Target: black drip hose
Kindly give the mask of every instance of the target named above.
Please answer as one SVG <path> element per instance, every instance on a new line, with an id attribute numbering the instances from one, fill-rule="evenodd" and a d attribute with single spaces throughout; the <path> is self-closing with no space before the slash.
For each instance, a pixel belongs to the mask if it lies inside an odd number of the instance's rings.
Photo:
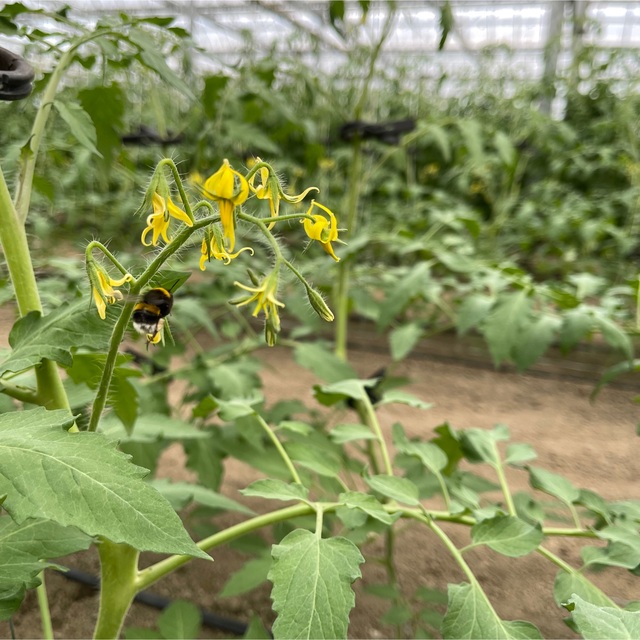
<path id="1" fill-rule="evenodd" d="M 243 622 L 223 617 L 200 608 L 202 616 L 202 624 L 210 628 L 232 633 L 238 636 L 243 636 L 248 628 L 248 624 Z M 142 591 L 134 597 L 134 601 L 160 610 L 164 609 L 172 603 L 171 599 L 146 591 Z M 95 588 L 99 588 L 99 578 L 91 574 L 75 569 L 69 569 L 59 572 L 66 578 Z"/>

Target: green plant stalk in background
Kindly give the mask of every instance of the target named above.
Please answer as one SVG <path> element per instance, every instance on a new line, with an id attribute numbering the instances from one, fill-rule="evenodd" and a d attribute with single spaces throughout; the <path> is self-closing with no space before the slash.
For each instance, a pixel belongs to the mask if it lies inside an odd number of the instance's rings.
<path id="1" fill-rule="evenodd" d="M 33 311 L 43 313 L 24 225 L 20 222 L 9 193 L 3 173 L 0 168 L 0 239 L 14 289 L 18 310 L 21 318 Z M 62 383 L 57 364 L 45 358 L 35 370 L 37 385 L 36 402 L 50 409 L 65 409 L 70 411 L 70 405 Z"/>
<path id="2" fill-rule="evenodd" d="M 347 359 L 348 328 L 349 312 L 349 288 L 351 264 L 349 259 L 338 264 L 338 279 L 335 289 L 334 296 L 336 312 L 335 343 L 335 355 L 346 362 Z M 357 135 L 353 141 L 349 172 L 348 191 L 346 199 L 346 212 L 347 238 L 356 236 L 359 203 L 362 179 L 362 140 Z M 358 101 L 353 110 L 353 120 L 357 121 L 361 119 L 367 104 L 370 86 L 376 71 L 376 64 L 384 43 L 390 33 L 395 17 L 395 8 L 390 4 L 388 14 L 379 39 L 370 56 L 368 69 Z"/>

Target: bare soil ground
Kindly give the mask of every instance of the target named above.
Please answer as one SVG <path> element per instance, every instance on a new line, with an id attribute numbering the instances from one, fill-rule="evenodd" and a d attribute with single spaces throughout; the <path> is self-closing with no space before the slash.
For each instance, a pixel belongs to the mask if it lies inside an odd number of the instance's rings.
<path id="1" fill-rule="evenodd" d="M 427 412 L 399 405 L 383 406 L 379 415 L 387 435 L 394 422 L 401 422 L 410 436 L 431 437 L 433 428 L 447 420 L 454 428 L 473 427 L 491 428 L 497 423 L 508 424 L 514 441 L 530 443 L 540 455 L 536 464 L 568 477 L 575 485 L 595 490 L 608 499 L 640 498 L 638 440 L 635 430 L 639 415 L 632 386 L 604 389 L 594 405 L 589 399 L 596 377 L 575 380 L 550 368 L 544 375 L 520 375 L 426 357 L 406 360 L 394 373 L 414 380 L 408 390 L 435 405 Z M 523 619 L 536 623 L 546 638 L 576 637 L 563 622 L 563 611 L 553 602 L 552 589 L 556 569 L 537 554 L 520 559 L 507 559 L 483 547 L 468 553 L 468 561 L 502 618 Z M 256 612 L 266 625 L 273 622 L 267 584 L 244 596 L 220 600 L 218 593 L 228 577 L 247 557 L 226 547 L 214 551 L 214 563 L 193 562 L 154 586 L 153 591 L 175 599 L 188 599 L 217 614 L 246 621 Z M 400 585 L 409 594 L 419 585 L 444 589 L 448 583 L 462 582 L 463 576 L 438 541 L 422 526 L 401 527 L 395 555 Z M 49 572 L 48 585 L 56 638 L 89 638 L 97 610 L 96 591 Z M 312 404 L 312 385 L 317 382 L 312 374 L 296 365 L 287 349 L 276 348 L 263 351 L 265 396 L 270 404 L 284 398 L 299 398 Z M 365 593 L 364 585 L 385 581 L 382 566 L 368 561 L 363 567 L 363 579 L 355 584 L 356 598 L 349 633 L 351 638 L 394 638 L 396 629 L 378 624 L 386 602 Z M 594 581 L 619 603 L 640 598 L 640 579 L 622 570 L 597 574 Z M 41 635 L 35 598 L 31 594 L 14 620 L 17 638 L 35 638 Z M 228 461 L 223 491 L 234 499 L 242 499 L 237 491 L 258 477 L 254 471 L 235 461 Z M 164 454 L 159 473 L 175 478 L 187 478 L 180 450 L 174 447 Z M 352 353 L 351 362 L 362 376 L 369 375 L 383 364 L 379 353 L 358 350 Z M 555 539 L 547 546 L 567 562 L 579 565 L 579 543 L 569 539 Z M 136 603 L 128 616 L 126 626 L 152 626 L 158 612 Z M 92 550 L 65 560 L 68 565 L 97 574 L 97 556 Z M 459 546 L 468 541 L 468 532 L 449 525 L 447 530 Z M 508 476 L 516 490 L 526 488 L 526 474 L 514 471 Z M 376 541 L 364 550 L 366 556 L 378 555 L 382 545 Z M 230 637 L 205 628 L 201 637 Z M 7 623 L 0 623 L 0 638 L 9 636 Z M 236 521 L 230 516 L 223 524 Z"/>

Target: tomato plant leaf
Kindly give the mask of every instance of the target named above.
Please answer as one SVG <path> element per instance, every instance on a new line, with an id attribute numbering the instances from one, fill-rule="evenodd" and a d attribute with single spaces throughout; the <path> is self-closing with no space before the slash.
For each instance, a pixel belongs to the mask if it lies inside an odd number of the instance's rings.
<path id="1" fill-rule="evenodd" d="M 502 297 L 487 317 L 483 326 L 483 333 L 487 341 L 492 358 L 496 366 L 505 361 L 511 361 L 514 349 L 518 346 L 521 336 L 522 327 L 526 324 L 531 310 L 532 301 L 526 290 L 521 290 Z"/>
<path id="2" fill-rule="evenodd" d="M 406 504 L 415 505 L 419 504 L 419 491 L 416 485 L 408 479 L 395 476 L 385 475 L 379 475 L 369 476 L 364 478 L 367 483 L 373 490 L 378 492 L 385 496 Z"/>
<path id="3" fill-rule="evenodd" d="M 553 593 L 555 602 L 560 606 L 569 600 L 573 595 L 577 595 L 587 601 L 597 606 L 616 607 L 615 603 L 582 574 L 577 571 L 569 572 L 561 569 L 557 574 L 554 582 Z"/>
<path id="4" fill-rule="evenodd" d="M 505 621 L 499 618 L 487 599 L 479 585 L 463 584 L 449 585 L 448 592 L 448 608 L 443 621 L 442 634 L 445 639 L 542 639 L 539 629 L 532 624 L 524 621 Z"/>
<path id="5" fill-rule="evenodd" d="M 74 102 L 66 102 L 56 98 L 54 105 L 62 118 L 68 126 L 72 134 L 80 144 L 92 153 L 102 158 L 102 155 L 96 146 L 97 139 L 95 126 L 88 113 L 78 104 Z"/>
<path id="6" fill-rule="evenodd" d="M 244 513 L 248 515 L 255 514 L 252 510 L 236 501 L 206 487 L 186 482 L 173 481 L 164 478 L 153 480 L 150 484 L 159 491 L 160 494 L 168 500 L 175 510 L 180 510 L 192 502 L 214 509 Z"/>
<path id="7" fill-rule="evenodd" d="M 562 323 L 560 319 L 551 315 L 542 315 L 525 326 L 513 351 L 513 359 L 519 371 L 523 371 L 533 365 L 546 351 L 553 342 Z"/>
<path id="8" fill-rule="evenodd" d="M 339 537 L 324 539 L 307 530 L 297 529 L 289 534 L 277 545 L 273 545 L 272 552 L 274 563 L 268 577 L 273 584 L 272 595 L 273 607 L 278 616 L 273 627 L 274 638 L 346 638 L 350 612 L 356 601 L 351 585 L 361 574 L 359 566 L 364 560 L 356 545 L 344 538 Z"/>
<path id="9" fill-rule="evenodd" d="M 330 431 L 329 435 L 332 440 L 338 444 L 342 444 L 357 440 L 362 440 L 375 439 L 376 437 L 369 427 L 368 429 L 365 425 L 353 423 L 355 424 L 339 424 Z"/>
<path id="10" fill-rule="evenodd" d="M 393 360 L 397 362 L 403 359 L 411 352 L 422 336 L 422 329 L 420 325 L 416 323 L 410 323 L 392 330 L 389 337 L 391 355 Z"/>
<path id="11" fill-rule="evenodd" d="M 358 509 L 379 521 L 389 525 L 393 523 L 394 519 L 390 514 L 385 511 L 382 504 L 372 495 L 356 491 L 351 491 L 340 494 L 339 499 L 344 505 L 351 509 Z"/>
<path id="12" fill-rule="evenodd" d="M 272 559 L 268 553 L 263 556 L 250 560 L 244 564 L 242 568 L 232 574 L 223 587 L 218 597 L 223 598 L 237 596 L 251 591 L 267 580 L 268 574 L 272 565 Z"/>
<path id="13" fill-rule="evenodd" d="M 617 608 L 602 606 L 597 606 L 583 599 L 574 593 L 568 601 L 573 604 L 572 617 L 582 637 L 586 640 L 598 640 L 602 639 L 621 640 L 633 640 L 640 637 L 640 611 L 627 611 Z"/>
<path id="14" fill-rule="evenodd" d="M 559 475 L 542 468 L 534 467 L 529 467 L 530 482 L 532 487 L 549 494 L 568 504 L 576 502 L 580 496 L 579 490 L 567 479 Z"/>
<path id="15" fill-rule="evenodd" d="M 288 484 L 280 480 L 274 479 L 258 480 L 252 483 L 246 488 L 240 491 L 243 495 L 251 497 L 259 497 L 284 501 L 297 500 L 306 500 L 308 496 L 308 490 L 303 485 L 297 484 Z"/>
<path id="16" fill-rule="evenodd" d="M 40 518 L 52 520 L 64 526 L 72 525 L 89 535 L 102 535 L 114 542 L 125 542 L 137 549 L 208 558 L 192 541 L 169 503 L 153 488 L 141 479 L 148 471 L 130 463 L 127 456 L 116 449 L 115 444 L 99 433 L 69 433 L 65 430 L 73 424 L 74 418 L 65 411 L 47 411 L 40 409 L 0 415 L 0 494 L 8 494 L 4 506 L 16 522 L 22 523 L 31 518 Z"/>
<path id="17" fill-rule="evenodd" d="M 85 299 L 73 304 L 63 306 L 44 316 L 34 311 L 19 319 L 12 327 L 9 339 L 12 350 L 8 358 L 0 364 L 0 376 L 9 371 L 18 373 L 39 364 L 43 357 L 55 361 L 65 366 L 70 366 L 72 362 L 71 348 L 76 347 L 84 347 L 97 350 L 106 349 L 112 328 L 111 322 L 101 320 L 95 309 L 89 309 L 87 300 Z M 109 308 L 107 318 L 113 318 L 113 312 Z"/>
<path id="18" fill-rule="evenodd" d="M 164 638 L 187 640 L 198 639 L 202 620 L 202 615 L 198 607 L 192 602 L 181 600 L 173 601 L 158 617 L 158 627 Z"/>
<path id="19" fill-rule="evenodd" d="M 481 521 L 472 527 L 471 533 L 474 544 L 485 544 L 498 553 L 511 557 L 518 557 L 526 555 L 535 550 L 541 543 L 544 537 L 541 528 L 530 524 L 514 516 L 499 515 L 493 518 Z"/>

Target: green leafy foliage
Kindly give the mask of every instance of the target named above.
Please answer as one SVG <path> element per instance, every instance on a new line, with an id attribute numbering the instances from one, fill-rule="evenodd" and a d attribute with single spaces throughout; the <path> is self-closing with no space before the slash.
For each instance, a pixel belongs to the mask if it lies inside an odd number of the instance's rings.
<path id="1" fill-rule="evenodd" d="M 16 522 L 22 523 L 31 518 L 42 518 L 54 521 L 63 526 L 74 526 L 89 535 L 102 535 L 115 542 L 125 542 L 138 549 L 170 553 L 179 553 L 208 558 L 190 539 L 170 505 L 153 489 L 142 480 L 147 471 L 134 466 L 101 435 L 92 433 L 68 433 L 62 429 L 72 426 L 73 420 L 65 411 L 34 410 L 0 415 L 0 431 L 2 438 L 0 461 L 0 493 L 8 494 L 4 506 Z M 31 469 L 27 479 L 21 471 L 25 469 Z M 76 500 L 72 496 L 83 496 Z"/>
<path id="2" fill-rule="evenodd" d="M 459 639 L 464 638 L 507 639 L 543 638 L 535 626 L 530 623 L 521 621 L 505 621 L 499 618 L 489 603 L 478 584 L 463 584 L 449 586 L 449 602 L 447 612 L 443 621 L 443 638 Z"/>
<path id="3" fill-rule="evenodd" d="M 111 331 L 109 323 L 101 320 L 95 310 L 89 310 L 86 299 L 70 305 L 66 305 L 49 314 L 42 316 L 37 312 L 31 312 L 16 322 L 11 331 L 9 340 L 12 350 L 8 358 L 0 364 L 0 375 L 10 372 L 21 372 L 39 364 L 44 357 L 69 367 L 72 363 L 71 349 L 83 347 L 97 349 L 105 349 Z"/>
<path id="4" fill-rule="evenodd" d="M 39 582 L 37 576 L 46 566 L 54 566 L 48 560 L 88 548 L 92 541 L 91 537 L 72 527 L 64 527 L 52 521 L 35 519 L 27 520 L 19 525 L 7 516 L 0 516 L 0 565 L 3 569 L 0 578 L 0 620 L 8 618 L 20 605 L 25 588 L 32 587 Z"/>
<path id="5" fill-rule="evenodd" d="M 364 560 L 357 547 L 345 538 L 322 538 L 308 531 L 298 529 L 286 536 L 272 551 L 274 563 L 268 577 L 273 584 L 272 597 L 274 610 L 279 614 L 272 630 L 276 638 L 346 638 L 350 611 L 355 603 L 355 597 L 350 585 L 361 576 L 359 566 Z"/>
<path id="6" fill-rule="evenodd" d="M 625 611 L 617 608 L 603 606 L 599 607 L 585 600 L 574 594 L 569 600 L 571 607 L 572 617 L 582 637 L 586 640 L 606 639 L 617 640 L 630 640 L 640 635 L 640 612 Z"/>
<path id="7" fill-rule="evenodd" d="M 531 525 L 513 516 L 500 515 L 489 519 L 483 520 L 472 527 L 471 533 L 474 544 L 485 544 L 495 551 L 511 557 L 517 557 L 529 554 L 537 548 L 543 540 L 544 536 L 540 527 Z"/>

